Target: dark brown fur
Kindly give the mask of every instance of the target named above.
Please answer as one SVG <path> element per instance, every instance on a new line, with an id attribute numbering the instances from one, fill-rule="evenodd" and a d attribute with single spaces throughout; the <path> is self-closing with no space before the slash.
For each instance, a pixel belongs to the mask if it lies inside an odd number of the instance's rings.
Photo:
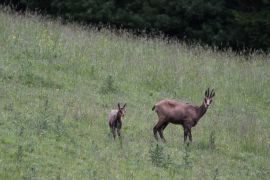
<path id="1" fill-rule="evenodd" d="M 125 113 L 125 109 L 126 105 L 125 103 L 123 107 L 120 107 L 120 105 L 118 102 L 118 109 L 112 110 L 111 111 L 109 115 L 109 125 L 114 138 L 114 140 L 116 135 L 115 131 L 117 130 L 117 133 L 120 138 L 121 136 L 121 132 L 122 122 L 122 118 L 123 120 Z"/>
<path id="2" fill-rule="evenodd" d="M 209 88 L 207 89 L 205 93 L 205 97 L 203 102 L 201 106 L 192 105 L 187 103 L 179 102 L 172 100 L 166 99 L 162 100 L 155 104 L 153 108 L 152 109 L 153 111 L 154 109 L 157 114 L 159 119 L 157 124 L 154 126 L 153 131 L 155 137 L 158 141 L 157 132 L 158 132 L 160 136 L 160 138 L 164 141 L 166 140 L 165 139 L 163 135 L 163 131 L 167 126 L 169 123 L 182 125 L 184 130 L 184 141 L 185 143 L 188 135 L 190 141 L 192 141 L 192 139 L 191 128 L 195 126 L 203 115 L 205 114 L 209 106 L 210 105 L 215 94 L 214 90 L 212 90 L 210 94 L 209 92 Z"/>

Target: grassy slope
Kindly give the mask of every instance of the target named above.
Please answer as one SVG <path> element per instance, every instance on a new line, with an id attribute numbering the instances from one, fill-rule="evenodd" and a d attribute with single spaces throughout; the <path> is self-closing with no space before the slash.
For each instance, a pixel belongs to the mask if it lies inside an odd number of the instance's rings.
<path id="1" fill-rule="evenodd" d="M 158 38 L 154 39 L 136 38 L 124 32 L 118 35 L 107 30 L 97 31 L 93 28 L 88 29 L 75 25 L 62 25 L 57 22 L 30 15 L 26 17 L 12 14 L 0 10 L 0 94 L 1 98 L 0 109 L 1 116 L 0 127 L 0 179 L 19 179 L 23 178 L 56 179 L 162 179 L 166 177 L 172 179 L 210 179 L 214 178 L 225 179 L 268 179 L 270 175 L 270 123 L 269 119 L 270 91 L 270 65 L 269 58 L 254 54 L 249 61 L 230 52 L 221 53 L 195 46 L 191 48 L 175 42 L 167 43 Z M 214 102 L 204 117 L 193 130 L 194 143 L 187 149 L 183 143 L 183 132 L 181 127 L 170 125 L 164 132 L 168 142 L 165 144 L 159 143 L 159 147 L 163 148 L 162 153 L 170 157 L 165 167 L 156 167 L 152 163 L 150 150 L 154 151 L 156 145 L 152 133 L 152 128 L 156 122 L 157 116 L 151 110 L 152 104 L 163 98 L 173 98 L 200 104 L 202 100 L 204 91 L 208 86 L 216 88 L 216 95 Z M 115 107 L 117 102 L 127 102 L 128 108 L 122 133 L 124 137 L 121 145 L 120 141 L 112 141 L 107 122 L 108 111 Z"/>

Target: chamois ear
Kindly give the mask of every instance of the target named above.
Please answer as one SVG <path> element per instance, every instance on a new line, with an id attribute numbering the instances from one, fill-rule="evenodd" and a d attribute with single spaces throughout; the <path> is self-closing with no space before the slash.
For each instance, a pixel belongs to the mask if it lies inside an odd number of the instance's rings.
<path id="1" fill-rule="evenodd" d="M 214 93 L 214 89 L 212 89 L 210 95 L 210 97 L 213 97 Z"/>
<path id="2" fill-rule="evenodd" d="M 126 106 L 126 102 L 123 107 L 124 109 Z"/>
<path id="3" fill-rule="evenodd" d="M 209 95 L 209 87 L 205 92 L 205 97 L 208 97 Z"/>
<path id="4" fill-rule="evenodd" d="M 215 92 L 212 92 L 214 93 L 210 96 L 213 97 L 215 96 Z"/>
<path id="5" fill-rule="evenodd" d="M 120 103 L 118 103 L 118 109 L 122 108 L 120 107 Z"/>

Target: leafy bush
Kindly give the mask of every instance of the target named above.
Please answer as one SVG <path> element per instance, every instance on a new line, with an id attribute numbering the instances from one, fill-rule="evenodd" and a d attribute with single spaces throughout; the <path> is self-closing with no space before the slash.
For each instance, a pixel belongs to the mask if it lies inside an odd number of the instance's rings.
<path id="1" fill-rule="evenodd" d="M 155 148 L 150 148 L 149 152 L 151 160 L 153 165 L 159 167 L 166 168 L 171 164 L 171 160 L 169 156 L 165 154 L 164 149 L 163 147 L 158 144 L 156 144 Z"/>
<path id="2" fill-rule="evenodd" d="M 114 79 L 113 79 L 112 75 L 108 75 L 105 79 L 102 86 L 100 90 L 101 93 L 104 94 L 113 93 L 117 91 L 117 90 Z"/>

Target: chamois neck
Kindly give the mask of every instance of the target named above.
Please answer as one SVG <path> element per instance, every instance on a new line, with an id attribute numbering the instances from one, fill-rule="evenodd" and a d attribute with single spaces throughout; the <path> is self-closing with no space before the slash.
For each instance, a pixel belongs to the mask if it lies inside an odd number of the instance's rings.
<path id="1" fill-rule="evenodd" d="M 203 102 L 202 104 L 198 109 L 198 119 L 200 119 L 206 112 L 208 108 L 206 107 L 205 106 Z"/>
<path id="2" fill-rule="evenodd" d="M 117 120 L 121 120 L 121 115 L 119 111 L 118 110 L 116 117 Z"/>

